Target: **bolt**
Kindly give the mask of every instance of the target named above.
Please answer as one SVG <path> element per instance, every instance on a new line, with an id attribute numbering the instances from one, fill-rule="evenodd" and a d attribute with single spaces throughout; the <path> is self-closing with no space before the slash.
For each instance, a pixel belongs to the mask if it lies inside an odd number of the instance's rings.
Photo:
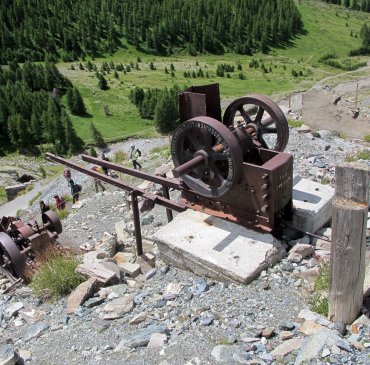
<path id="1" fill-rule="evenodd" d="M 262 179 L 267 179 L 268 178 L 268 174 L 266 173 L 262 175 Z"/>
<path id="2" fill-rule="evenodd" d="M 255 190 L 253 189 L 249 190 L 252 192 L 250 193 L 255 193 Z"/>
<path id="3" fill-rule="evenodd" d="M 262 186 L 262 190 L 267 190 L 269 187 L 269 185 L 267 184 L 263 184 Z"/>
<path id="4" fill-rule="evenodd" d="M 262 212 L 266 212 L 269 207 L 269 205 L 265 204 L 267 205 L 262 206 L 261 209 Z"/>
<path id="5" fill-rule="evenodd" d="M 266 194 L 262 196 L 263 201 L 264 200 L 268 200 L 269 196 L 269 194 Z"/>

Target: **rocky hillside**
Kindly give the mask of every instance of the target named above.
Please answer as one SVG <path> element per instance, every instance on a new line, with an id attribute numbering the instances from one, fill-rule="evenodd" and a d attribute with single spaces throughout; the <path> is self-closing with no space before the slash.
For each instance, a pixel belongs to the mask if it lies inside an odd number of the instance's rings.
<path id="1" fill-rule="evenodd" d="M 84 177 L 72 171 L 72 175 L 83 184 L 81 203 L 74 208 L 68 207 L 71 212 L 63 222 L 64 231 L 60 237 L 60 243 L 81 251 L 84 262 L 79 269 L 87 278 L 90 265 L 96 265 L 102 274 L 100 282 L 93 276 L 80 286 L 72 295 L 53 302 L 35 297 L 30 288 L 24 287 L 0 296 L 0 364 L 107 364 L 149 365 L 258 364 L 368 364 L 370 360 L 370 321 L 363 315 L 352 325 L 346 327 L 329 321 L 322 316 L 309 310 L 309 303 L 313 296 L 314 281 L 320 274 L 320 267 L 330 248 L 330 243 L 305 236 L 291 242 L 283 242 L 290 254 L 278 264 L 264 272 L 248 286 L 211 280 L 168 266 L 157 257 L 157 249 L 149 237 L 167 221 L 165 210 L 159 206 L 141 215 L 145 258 L 136 258 L 132 219 L 125 193 L 109 186 L 104 192 L 95 193 L 92 179 Z M 357 152 L 369 149 L 368 145 L 358 141 L 343 139 L 328 131 L 309 132 L 309 128 L 303 126 L 299 128 L 290 128 L 291 135 L 287 151 L 294 154 L 294 174 L 324 183 L 333 184 L 334 166 L 349 156 L 362 157 Z M 144 152 L 143 168 L 151 172 L 167 160 L 163 155 L 151 152 L 153 147 L 168 142 L 163 140 L 154 145 L 149 141 L 136 142 Z M 68 188 L 62 176 L 39 197 L 47 200 Z M 39 218 L 37 202 L 25 213 L 24 218 Z M 115 148 L 127 149 L 127 145 L 115 145 L 107 156 L 113 157 Z M 330 239 L 331 229 L 327 228 L 319 232 Z M 9 286 L 4 278 L 0 280 L 2 291 Z M 142 181 L 129 179 L 132 184 L 138 185 Z M 171 192 L 173 199 L 177 193 Z M 151 185 L 152 190 L 159 188 Z"/>

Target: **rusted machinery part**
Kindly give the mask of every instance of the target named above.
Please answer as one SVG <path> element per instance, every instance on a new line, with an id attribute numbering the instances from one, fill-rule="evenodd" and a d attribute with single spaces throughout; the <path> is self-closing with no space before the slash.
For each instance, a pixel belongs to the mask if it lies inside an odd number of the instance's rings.
<path id="1" fill-rule="evenodd" d="M 289 129 L 286 117 L 278 105 L 266 96 L 257 94 L 251 94 L 235 100 L 228 106 L 224 113 L 223 122 L 227 127 L 235 126 L 242 117 L 245 126 L 250 126 L 255 128 L 257 133 L 257 138 L 263 148 L 272 149 L 276 151 L 284 151 L 289 139 Z M 266 134 L 276 134 L 276 141 L 275 146 L 268 146 L 263 136 Z"/>
<path id="2" fill-rule="evenodd" d="M 62 233 L 62 226 L 60 221 L 56 213 L 51 210 L 48 210 L 42 214 L 42 220 L 44 224 L 45 224 L 49 223 L 51 227 L 47 229 L 51 230 L 49 231 L 54 231 L 58 234 Z"/>
<path id="3" fill-rule="evenodd" d="M 25 273 L 26 265 L 26 260 L 25 256 L 21 254 L 19 249 L 10 236 L 3 232 L 0 232 L 0 263 L 3 272 L 12 283 L 19 278 L 23 278 Z"/>
<path id="4" fill-rule="evenodd" d="M 175 166 L 174 175 L 176 177 L 180 176 L 187 186 L 195 192 L 202 196 L 210 198 L 218 197 L 227 193 L 241 179 L 243 158 L 241 149 L 236 138 L 228 128 L 218 121 L 209 117 L 201 116 L 189 120 L 180 124 L 173 134 L 171 145 L 172 158 Z"/>

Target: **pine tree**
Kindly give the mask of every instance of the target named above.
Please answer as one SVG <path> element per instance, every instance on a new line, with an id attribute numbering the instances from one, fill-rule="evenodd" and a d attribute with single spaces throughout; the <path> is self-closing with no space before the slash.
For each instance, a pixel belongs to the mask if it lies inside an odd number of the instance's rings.
<path id="1" fill-rule="evenodd" d="M 90 132 L 93 142 L 96 146 L 100 148 L 104 148 L 107 146 L 101 134 L 97 129 L 93 123 L 91 121 L 90 126 Z"/>
<path id="2" fill-rule="evenodd" d="M 98 82 L 98 87 L 102 90 L 107 90 L 108 88 L 108 84 L 106 80 L 102 74 L 100 73 L 98 77 L 99 81 Z"/>
<path id="3" fill-rule="evenodd" d="M 179 114 L 178 109 L 177 102 L 176 98 L 172 97 L 172 96 L 168 90 L 164 90 L 161 94 L 159 99 L 155 108 L 155 115 L 156 125 L 159 131 L 163 133 L 167 133 L 172 131 L 176 128 L 178 124 Z"/>
<path id="4" fill-rule="evenodd" d="M 83 144 L 82 140 L 78 137 L 70 119 L 64 109 L 62 109 L 61 116 L 61 124 L 63 125 L 65 132 L 65 142 L 66 150 L 69 154 L 73 154 L 79 151 L 81 148 Z"/>

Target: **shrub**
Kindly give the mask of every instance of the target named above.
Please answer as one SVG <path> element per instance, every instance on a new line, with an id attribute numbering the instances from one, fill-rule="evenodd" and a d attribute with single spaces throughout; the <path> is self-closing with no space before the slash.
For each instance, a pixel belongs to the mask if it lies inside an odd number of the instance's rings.
<path id="1" fill-rule="evenodd" d="M 36 259 L 40 264 L 35 273 L 32 279 L 30 286 L 37 296 L 41 297 L 45 296 L 45 291 L 49 297 L 53 299 L 59 298 L 60 296 L 68 294 L 83 281 L 81 277 L 74 272 L 80 262 L 79 258 L 75 254 L 70 253 L 61 252 L 50 246 L 37 255 Z"/>
<path id="2" fill-rule="evenodd" d="M 370 150 L 363 150 L 358 152 L 354 155 L 347 156 L 345 159 L 346 162 L 354 162 L 360 160 L 370 160 Z"/>
<path id="3" fill-rule="evenodd" d="M 89 150 L 89 154 L 91 157 L 95 157 L 96 158 L 98 156 L 96 151 L 94 147 L 92 146 L 90 146 Z"/>
<path id="4" fill-rule="evenodd" d="M 122 151 L 116 151 L 114 155 L 114 162 L 117 163 L 121 163 L 128 158 L 128 157 L 127 153 L 126 153 Z"/>
<path id="5" fill-rule="evenodd" d="M 370 142 L 370 135 L 368 134 L 364 136 L 364 141 L 366 142 Z"/>
<path id="6" fill-rule="evenodd" d="M 310 299 L 309 303 L 311 310 L 322 315 L 327 316 L 329 311 L 328 300 L 329 283 L 330 279 L 330 273 L 329 266 L 326 262 L 320 266 L 320 275 L 315 281 L 315 286 L 314 290 L 315 292 Z"/>
<path id="7" fill-rule="evenodd" d="M 29 206 L 32 206 L 35 201 L 42 195 L 42 192 L 38 192 L 35 197 L 32 198 L 29 202 Z"/>
<path id="8" fill-rule="evenodd" d="M 46 172 L 46 171 L 43 166 L 40 166 L 38 169 L 38 170 L 44 179 L 45 178 L 46 178 L 47 173 Z"/>
<path id="9" fill-rule="evenodd" d="M 289 119 L 288 120 L 288 124 L 290 127 L 294 127 L 297 128 L 303 125 L 303 123 L 304 122 L 295 120 Z"/>

